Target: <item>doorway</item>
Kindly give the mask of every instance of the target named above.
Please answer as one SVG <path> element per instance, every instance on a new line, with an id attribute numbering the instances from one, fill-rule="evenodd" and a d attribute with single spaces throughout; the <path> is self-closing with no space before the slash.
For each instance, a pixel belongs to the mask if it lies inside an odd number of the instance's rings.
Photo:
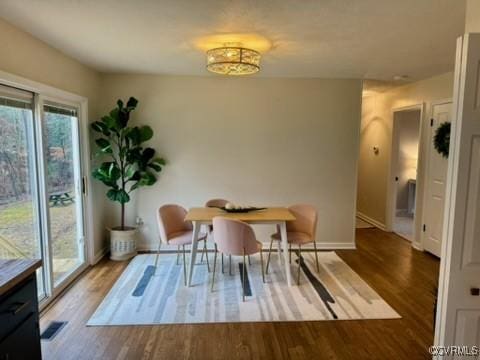
<path id="1" fill-rule="evenodd" d="M 47 301 L 86 267 L 85 241 L 84 198 L 79 123 L 80 105 L 7 86 L 0 85 L 0 258 L 6 259 L 33 258 L 42 260 L 42 266 L 37 272 L 38 297 L 41 303 Z"/>
<path id="2" fill-rule="evenodd" d="M 417 189 L 417 172 L 419 153 L 420 133 L 422 112 L 421 108 L 415 107 L 394 111 L 393 118 L 392 171 L 395 183 L 393 187 L 392 202 L 392 231 L 409 241 L 413 242 L 415 238 L 415 225 Z"/>

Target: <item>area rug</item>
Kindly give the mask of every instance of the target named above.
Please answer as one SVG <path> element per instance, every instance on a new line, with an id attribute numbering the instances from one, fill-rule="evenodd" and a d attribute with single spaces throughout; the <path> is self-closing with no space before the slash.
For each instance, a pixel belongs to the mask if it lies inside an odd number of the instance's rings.
<path id="1" fill-rule="evenodd" d="M 302 252 L 300 279 L 300 285 L 287 286 L 283 267 L 276 252 L 272 256 L 269 272 L 263 284 L 259 255 L 251 256 L 251 264 L 246 266 L 245 290 L 247 295 L 244 303 L 242 299 L 242 287 L 241 270 L 243 265 L 241 256 L 236 259 L 232 257 L 232 275 L 229 274 L 227 257 L 225 261 L 225 270 L 222 274 L 220 256 L 217 257 L 217 268 L 214 288 L 211 292 L 212 273 L 207 270 L 206 262 L 196 264 L 191 287 L 184 286 L 183 273 L 183 265 L 176 262 L 176 255 L 162 254 L 157 269 L 153 267 L 155 255 L 138 255 L 132 260 L 88 322 L 88 326 L 212 323 L 235 322 L 310 321 L 359 319 L 391 319 L 400 318 L 399 314 L 394 310 L 345 263 L 333 252 L 319 252 L 320 272 L 316 272 L 314 252 Z M 296 283 L 299 257 L 293 253 L 291 266 L 292 280 Z M 211 266 L 214 256 L 210 253 Z"/>

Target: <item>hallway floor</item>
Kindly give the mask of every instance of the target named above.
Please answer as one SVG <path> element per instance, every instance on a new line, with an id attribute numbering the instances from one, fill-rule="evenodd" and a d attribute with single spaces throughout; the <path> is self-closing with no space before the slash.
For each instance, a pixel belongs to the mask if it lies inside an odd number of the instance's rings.
<path id="1" fill-rule="evenodd" d="M 404 238 L 410 241 L 414 241 L 414 220 L 413 216 L 404 215 L 406 216 L 397 215 L 394 220 L 393 229 L 394 232 Z"/>

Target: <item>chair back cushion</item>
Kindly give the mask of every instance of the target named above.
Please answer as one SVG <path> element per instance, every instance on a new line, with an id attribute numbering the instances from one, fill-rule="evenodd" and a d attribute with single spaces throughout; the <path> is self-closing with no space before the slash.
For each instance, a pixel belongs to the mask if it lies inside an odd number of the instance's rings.
<path id="1" fill-rule="evenodd" d="M 306 204 L 298 204 L 289 207 L 289 209 L 296 218 L 296 220 L 287 222 L 287 232 L 299 232 L 307 234 L 314 240 L 316 235 L 316 229 L 318 214 L 316 208 L 310 205 Z"/>
<path id="2" fill-rule="evenodd" d="M 213 234 L 215 242 L 219 251 L 225 254 L 234 255 L 250 255 L 259 252 L 259 246 L 252 228 L 250 225 L 241 221 L 222 217 L 213 217 Z"/>
<path id="3" fill-rule="evenodd" d="M 184 220 L 187 213 L 186 209 L 179 205 L 173 204 L 169 204 L 163 206 L 158 209 L 158 223 L 160 234 L 162 241 L 167 243 L 170 238 L 172 234 L 177 234 L 184 231 L 189 231 L 193 229 L 192 223 Z"/>

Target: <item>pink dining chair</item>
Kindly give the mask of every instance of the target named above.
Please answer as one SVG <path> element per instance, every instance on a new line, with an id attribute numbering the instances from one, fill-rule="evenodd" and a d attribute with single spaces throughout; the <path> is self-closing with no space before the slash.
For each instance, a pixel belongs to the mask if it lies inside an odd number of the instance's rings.
<path id="1" fill-rule="evenodd" d="M 220 208 L 225 207 L 228 202 L 229 204 L 229 201 L 225 199 L 217 198 L 213 199 L 209 199 L 205 204 L 205 207 L 213 207 Z M 224 273 L 224 257 L 222 252 L 221 259 L 221 263 L 222 273 Z M 229 274 L 232 275 L 231 258 L 231 254 L 229 257 Z M 208 225 L 208 233 L 211 234 L 213 233 L 213 225 Z M 248 259 L 250 265 L 250 256 Z M 202 252 L 202 258 L 201 258 L 203 261 L 203 254 Z"/>
<path id="2" fill-rule="evenodd" d="M 178 205 L 173 204 L 170 204 L 159 207 L 157 217 L 160 237 L 158 249 L 155 262 L 155 268 L 157 267 L 158 259 L 162 242 L 170 245 L 177 245 L 177 266 L 179 262 L 180 247 L 182 247 L 183 260 L 184 278 L 185 286 L 186 284 L 186 272 L 185 245 L 192 245 L 193 226 L 191 222 L 183 220 L 187 213 L 186 209 Z M 199 233 L 198 241 L 204 241 L 204 246 L 203 251 L 206 255 L 207 265 L 208 271 L 210 271 L 209 264 L 208 254 L 206 254 L 206 245 L 207 235 L 203 233 Z"/>
<path id="3" fill-rule="evenodd" d="M 213 272 L 211 290 L 212 292 L 214 287 L 217 253 L 218 251 L 229 255 L 239 256 L 243 256 L 242 278 L 243 286 L 243 301 L 245 301 L 245 287 L 246 273 L 245 275 L 246 264 L 245 260 L 246 255 L 252 255 L 260 252 L 261 265 L 262 271 L 262 279 L 265 283 L 265 278 L 263 266 L 263 260 L 262 245 L 256 238 L 252 227 L 246 223 L 238 220 L 221 217 L 214 217 L 213 220 L 215 251 L 214 256 Z"/>
<path id="4" fill-rule="evenodd" d="M 289 244 L 289 260 L 291 264 L 292 243 L 298 245 L 298 254 L 299 258 L 298 263 L 297 284 L 299 284 L 300 278 L 300 272 L 302 259 L 301 254 L 301 246 L 309 243 L 313 243 L 314 247 L 317 272 L 319 272 L 319 267 L 317 249 L 315 240 L 316 238 L 316 228 L 318 216 L 316 208 L 310 205 L 304 204 L 298 204 L 289 207 L 290 212 L 295 216 L 296 220 L 287 222 L 286 224 L 287 232 L 287 240 Z M 271 235 L 271 241 L 267 260 L 266 273 L 268 273 L 273 241 L 279 242 L 281 239 L 280 231 L 277 226 L 277 232 Z"/>

